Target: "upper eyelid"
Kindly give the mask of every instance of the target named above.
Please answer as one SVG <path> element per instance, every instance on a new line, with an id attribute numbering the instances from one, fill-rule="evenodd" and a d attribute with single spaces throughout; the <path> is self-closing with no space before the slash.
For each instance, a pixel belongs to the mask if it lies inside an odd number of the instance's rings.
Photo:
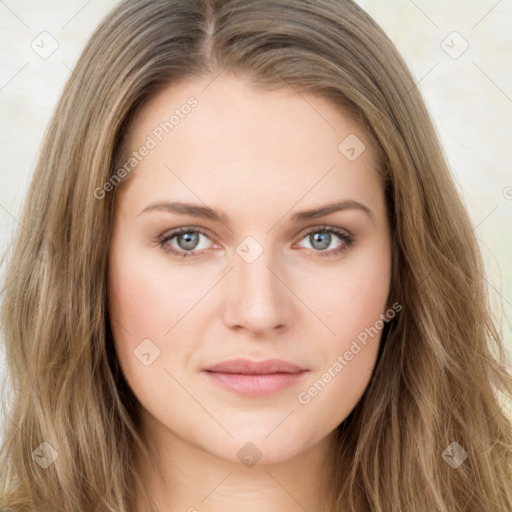
<path id="1" fill-rule="evenodd" d="M 309 233 L 317 231 L 332 231 L 336 233 L 337 232 L 344 232 L 348 235 L 353 236 L 351 232 L 345 228 L 329 225 L 323 224 L 325 225 L 317 225 L 309 228 L 305 228 L 305 231 L 303 231 L 303 234 L 306 235 Z"/>
<path id="2" fill-rule="evenodd" d="M 173 238 L 183 233 L 193 232 L 197 232 L 209 238 L 213 241 L 216 241 L 216 237 L 211 235 L 209 231 L 203 228 L 198 227 L 194 226 L 185 226 L 183 227 L 176 228 L 167 231 L 162 234 L 158 239 L 168 240 Z"/>
<path id="3" fill-rule="evenodd" d="M 219 243 L 214 235 L 213 237 L 207 229 L 197 226 L 185 226 L 181 227 L 175 228 L 165 233 L 159 238 L 164 241 L 168 241 L 182 233 L 193 232 L 197 232 L 205 236 L 215 243 L 219 244 Z M 323 224 L 312 226 L 308 228 L 304 228 L 298 236 L 299 237 L 299 241 L 309 234 L 316 231 L 332 231 L 336 236 L 340 236 L 340 232 L 344 232 L 348 237 L 355 238 L 351 232 L 345 228 Z M 200 250 L 196 252 L 202 252 Z M 194 252 L 193 250 L 188 252 Z"/>

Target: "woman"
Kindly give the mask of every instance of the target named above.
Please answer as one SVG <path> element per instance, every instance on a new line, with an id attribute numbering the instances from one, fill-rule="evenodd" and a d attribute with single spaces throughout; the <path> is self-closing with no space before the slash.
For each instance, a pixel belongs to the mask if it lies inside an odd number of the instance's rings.
<path id="1" fill-rule="evenodd" d="M 5 470 L 1 508 L 8 510 L 192 510 L 443 511 L 506 511 L 512 508 L 512 429 L 500 402 L 511 391 L 502 346 L 490 317 L 478 248 L 466 213 L 455 190 L 425 106 L 404 63 L 380 28 L 354 3 L 329 0 L 297 1 L 124 1 L 102 23 L 83 52 L 52 119 L 28 197 L 7 274 L 2 312 L 10 383 L 10 411 L 2 453 Z"/>

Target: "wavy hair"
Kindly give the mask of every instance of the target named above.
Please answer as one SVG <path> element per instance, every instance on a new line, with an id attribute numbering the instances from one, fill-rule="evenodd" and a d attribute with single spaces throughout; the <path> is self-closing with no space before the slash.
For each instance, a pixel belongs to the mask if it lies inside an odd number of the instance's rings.
<path id="1" fill-rule="evenodd" d="M 49 125 L 25 203 L 20 228 L 13 240 L 3 290 L 1 315 L 7 365 L 4 438 L 0 453 L 0 509 L 13 512 L 133 511 L 136 483 L 133 455 L 136 449 L 146 450 L 138 428 L 140 406 L 119 369 L 108 316 L 106 280 L 115 191 L 98 200 L 94 190 L 110 181 L 123 162 L 125 137 L 138 111 L 159 91 L 179 81 L 228 73 L 250 82 L 261 91 L 292 86 L 298 94 L 313 94 L 326 99 L 359 123 L 376 150 L 393 233 L 393 259 L 390 298 L 404 305 L 388 336 L 368 388 L 351 414 L 338 428 L 335 475 L 331 484 L 334 510 L 357 512 L 504 512 L 512 510 L 512 427 L 500 402 L 512 392 L 505 352 L 491 313 L 481 257 L 470 222 L 456 190 L 426 107 L 411 75 L 391 41 L 363 10 L 350 0 L 134 0 L 121 2 L 104 20 L 88 42 L 69 79 Z M 455 470 L 443 459 L 443 451 L 455 441 L 467 452 L 467 459 Z M 44 441 L 55 451 L 53 464 L 45 468 L 38 462 Z"/>

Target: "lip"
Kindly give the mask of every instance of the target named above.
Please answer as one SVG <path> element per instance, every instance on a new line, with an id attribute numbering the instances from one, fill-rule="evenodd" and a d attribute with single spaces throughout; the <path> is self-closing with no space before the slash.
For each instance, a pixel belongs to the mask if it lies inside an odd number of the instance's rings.
<path id="1" fill-rule="evenodd" d="M 254 361 L 247 359 L 235 359 L 219 363 L 202 370 L 212 382 L 229 391 L 248 397 L 259 397 L 271 395 L 287 389 L 297 383 L 309 370 L 287 361 L 276 359 L 269 359 L 261 361 Z"/>
<path id="2" fill-rule="evenodd" d="M 205 371 L 220 373 L 262 375 L 280 373 L 297 373 L 307 370 L 293 363 L 278 359 L 270 359 L 259 361 L 255 361 L 248 359 L 238 358 L 236 359 L 228 360 L 206 368 Z"/>

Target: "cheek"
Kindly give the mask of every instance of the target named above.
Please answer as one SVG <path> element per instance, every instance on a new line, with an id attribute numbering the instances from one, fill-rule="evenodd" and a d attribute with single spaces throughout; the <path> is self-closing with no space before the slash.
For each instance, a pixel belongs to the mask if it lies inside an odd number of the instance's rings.
<path id="1" fill-rule="evenodd" d="M 377 356 L 384 323 L 382 317 L 386 310 L 391 274 L 391 254 L 385 250 L 387 245 L 383 244 L 381 250 L 361 251 L 355 258 L 346 260 L 346 264 L 340 267 L 339 272 L 333 273 L 326 292 L 315 296 L 317 311 L 325 311 L 324 321 L 332 332 L 319 338 L 317 353 L 322 353 L 321 362 L 315 369 L 314 375 L 302 390 L 303 394 L 298 398 L 300 403 L 312 409 L 329 423 L 344 419 L 355 406 L 364 392 L 373 372 Z"/>
<path id="2" fill-rule="evenodd" d="M 331 272 L 328 281 L 324 280 L 323 294 L 318 292 L 312 297 L 319 312 L 323 311 L 322 317 L 331 331 L 330 341 L 329 345 L 341 350 L 361 333 L 375 325 L 378 320 L 381 325 L 381 315 L 385 314 L 389 290 L 391 275 L 391 259 L 389 253 L 384 251 L 368 251 L 360 253 L 340 267 L 336 272 Z"/>
<path id="3" fill-rule="evenodd" d="M 353 289 L 359 293 L 351 301 L 349 294 L 339 294 L 338 308 L 331 304 L 334 312 L 328 326 L 335 332 L 335 336 L 321 338 L 316 352 L 322 354 L 321 359 L 310 378 L 299 391 L 297 399 L 307 417 L 322 425 L 337 426 L 350 414 L 361 398 L 372 376 L 377 358 L 384 323 L 381 317 L 385 310 L 387 288 L 383 286 L 378 290 L 373 286 L 360 284 Z"/>
<path id="4" fill-rule="evenodd" d="M 148 252 L 130 246 L 128 241 L 119 242 L 111 247 L 108 277 L 108 296 L 110 321 L 117 355 L 124 374 L 131 388 L 145 408 L 157 410 L 162 405 L 157 402 L 161 393 L 166 397 L 173 391 L 172 381 L 164 370 L 172 366 L 171 361 L 173 357 L 185 360 L 189 351 L 193 349 L 190 344 L 186 347 L 180 341 L 190 339 L 189 333 L 183 332 L 181 320 L 198 300 L 203 292 L 199 283 L 190 283 L 190 277 L 175 271 L 170 273 L 169 266 L 164 264 L 165 258 L 159 255 L 148 257 Z M 172 340 L 172 352 L 168 347 Z M 159 389 L 160 393 L 155 394 L 155 389 Z"/>
<path id="5" fill-rule="evenodd" d="M 143 341 L 149 339 L 162 351 L 164 336 L 178 320 L 182 302 L 184 297 L 176 289 L 183 289 L 179 282 L 166 282 L 158 266 L 143 256 L 142 252 L 124 240 L 117 240 L 111 247 L 110 252 L 108 278 L 108 306 L 111 325 L 117 351 L 121 364 L 125 370 L 133 369 L 135 363 L 134 352 Z"/>
<path id="6" fill-rule="evenodd" d="M 147 252 L 135 249 L 123 251 L 119 248 L 114 248 L 110 259 L 109 278 L 109 309 L 111 313 L 136 340 L 142 337 L 153 337 L 160 339 L 201 299 L 208 287 L 203 275 L 197 272 L 181 272 L 177 267 L 173 268 L 166 260 L 165 255 L 157 254 L 160 249 L 156 248 L 149 258 Z"/>

